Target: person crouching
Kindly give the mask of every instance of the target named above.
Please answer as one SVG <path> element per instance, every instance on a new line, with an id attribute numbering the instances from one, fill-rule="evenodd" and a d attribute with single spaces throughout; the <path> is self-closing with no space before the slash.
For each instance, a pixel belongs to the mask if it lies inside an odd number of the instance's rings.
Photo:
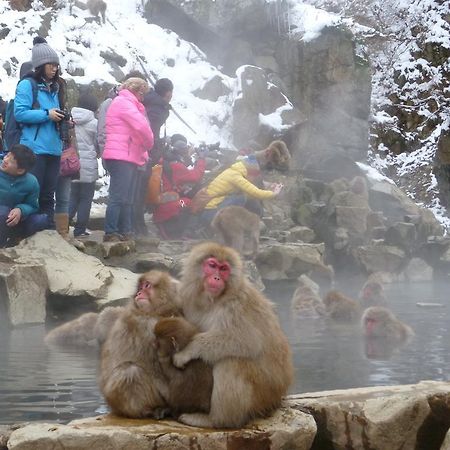
<path id="1" fill-rule="evenodd" d="M 39 198 L 39 184 L 37 178 L 29 172 L 33 167 L 36 161 L 36 157 L 32 150 L 26 146 L 21 144 L 15 144 L 5 156 L 0 166 L 0 248 L 14 245 L 21 239 L 32 235 L 35 233 L 44 229 L 48 226 L 48 219 L 46 214 L 38 214 L 39 208 L 38 200 Z"/>

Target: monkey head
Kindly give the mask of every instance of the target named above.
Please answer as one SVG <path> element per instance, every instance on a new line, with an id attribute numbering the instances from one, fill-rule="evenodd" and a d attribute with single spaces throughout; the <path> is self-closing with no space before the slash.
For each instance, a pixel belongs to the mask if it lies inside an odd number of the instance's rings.
<path id="1" fill-rule="evenodd" d="M 177 281 L 167 273 L 155 270 L 152 270 L 140 276 L 136 293 L 133 304 L 136 311 L 143 314 L 160 315 L 166 315 L 176 308 L 174 303 L 177 295 Z"/>
<path id="2" fill-rule="evenodd" d="M 368 337 L 381 337 L 386 335 L 386 329 L 390 326 L 397 321 L 397 320 L 391 311 L 386 308 L 382 307 L 371 307 L 367 308 L 363 315 L 362 320 L 362 325 L 364 334 Z"/>
<path id="3" fill-rule="evenodd" d="M 371 299 L 375 296 L 379 296 L 383 293 L 383 289 L 382 285 L 378 282 L 369 282 L 367 283 L 366 283 L 362 290 L 362 298 L 366 300 L 370 300 Z"/>
<path id="4" fill-rule="evenodd" d="M 242 262 L 237 252 L 231 248 L 216 243 L 208 242 L 200 244 L 193 248 L 186 260 L 183 268 L 182 279 L 188 281 L 190 286 L 199 294 L 204 293 L 211 299 L 215 299 L 219 298 L 231 289 L 237 289 L 242 279 Z"/>
<path id="5" fill-rule="evenodd" d="M 154 329 L 154 333 L 157 339 L 158 351 L 161 355 L 172 355 L 176 352 L 181 351 L 189 343 L 192 338 L 198 331 L 196 327 L 188 322 L 183 317 L 172 317 L 161 319 L 157 322 Z"/>

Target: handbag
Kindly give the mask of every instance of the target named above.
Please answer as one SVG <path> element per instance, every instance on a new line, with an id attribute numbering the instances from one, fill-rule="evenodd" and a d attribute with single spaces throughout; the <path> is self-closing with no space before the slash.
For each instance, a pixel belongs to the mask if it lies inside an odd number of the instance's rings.
<path id="1" fill-rule="evenodd" d="M 79 178 L 80 166 L 80 161 L 77 150 L 76 145 L 76 141 L 75 132 L 73 128 L 71 131 L 71 137 L 70 141 L 71 143 L 68 147 L 64 149 L 61 155 L 60 164 L 60 176 L 67 177 L 75 178 Z"/>

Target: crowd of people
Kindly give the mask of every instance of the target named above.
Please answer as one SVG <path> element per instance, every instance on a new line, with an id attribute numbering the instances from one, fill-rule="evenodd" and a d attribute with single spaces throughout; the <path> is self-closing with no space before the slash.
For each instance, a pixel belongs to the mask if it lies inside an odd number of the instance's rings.
<path id="1" fill-rule="evenodd" d="M 207 227 L 218 210 L 229 205 L 241 205 L 258 214 L 262 214 L 261 200 L 272 198 L 280 193 L 281 185 L 274 185 L 269 190 L 259 186 L 260 170 L 257 159 L 252 155 L 246 156 L 221 173 L 201 190 L 205 169 L 205 148 L 194 149 L 183 135 L 177 133 L 167 138 L 165 124 L 170 112 L 174 85 L 167 77 L 157 80 L 154 86 L 150 86 L 145 76 L 137 71 L 130 72 L 119 86 L 113 88 L 106 99 L 99 105 L 93 93 L 85 92 L 78 97 L 77 107 L 66 113 L 66 84 L 61 75 L 58 55 L 43 38 L 34 38 L 31 59 L 23 64 L 15 94 L 13 114 L 19 130 L 20 141 L 7 148 L 0 169 L 0 247 L 13 245 L 20 239 L 43 229 L 56 229 L 60 235 L 69 240 L 69 223 L 74 225 L 73 236 L 77 239 L 89 235 L 88 225 L 98 172 L 98 158 L 109 175 L 109 187 L 104 228 L 104 242 L 118 242 L 149 234 L 144 217 L 146 212 L 153 212 L 153 221 L 163 239 L 192 238 L 201 225 Z M 80 167 L 77 176 L 60 175 L 61 154 L 70 146 L 76 146 Z M 158 173 L 158 201 L 149 201 L 148 190 Z M 198 195 L 203 195 L 203 205 L 198 207 Z M 67 127 L 74 129 L 67 134 Z M 0 111 L 3 119 L 6 111 Z"/>

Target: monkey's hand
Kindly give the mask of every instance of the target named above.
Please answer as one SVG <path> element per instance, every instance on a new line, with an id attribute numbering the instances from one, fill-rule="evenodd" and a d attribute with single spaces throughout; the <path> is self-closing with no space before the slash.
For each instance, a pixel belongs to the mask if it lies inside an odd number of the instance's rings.
<path id="1" fill-rule="evenodd" d="M 192 359 L 193 359 L 191 355 L 187 352 L 184 350 L 173 355 L 173 363 L 176 367 L 181 369 L 185 367 L 186 364 Z"/>

